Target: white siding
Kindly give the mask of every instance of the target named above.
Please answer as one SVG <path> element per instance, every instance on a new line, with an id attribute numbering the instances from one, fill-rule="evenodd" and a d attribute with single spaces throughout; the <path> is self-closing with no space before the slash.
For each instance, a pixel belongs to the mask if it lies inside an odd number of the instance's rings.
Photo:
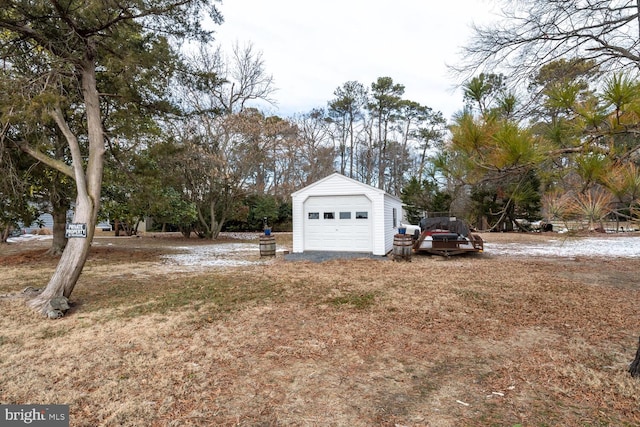
<path id="1" fill-rule="evenodd" d="M 385 253 L 390 252 L 393 248 L 394 235 L 396 234 L 402 217 L 402 201 L 390 195 L 386 194 L 384 198 L 385 223 L 384 234 L 384 241 Z M 392 224 L 394 220 L 393 213 L 394 208 L 396 211 L 396 224 Z"/>
<path id="2" fill-rule="evenodd" d="M 373 255 L 385 255 L 387 252 L 385 248 L 385 235 L 384 237 L 385 223 L 384 198 L 384 192 L 380 192 L 374 200 L 373 207 L 374 216 L 373 221 Z"/>
<path id="3" fill-rule="evenodd" d="M 376 255 L 384 255 L 392 250 L 393 236 L 397 230 L 393 228 L 392 208 L 396 207 L 400 219 L 401 211 L 401 200 L 387 194 L 383 191 L 336 173 L 331 175 L 292 194 L 293 238 L 293 253 L 305 252 L 305 202 L 312 197 L 338 197 L 348 201 L 350 195 L 355 204 L 359 204 L 363 196 L 371 202 L 370 220 L 371 228 L 371 252 Z M 338 243 L 330 242 L 327 250 L 336 250 Z M 343 251 L 349 251 L 350 247 L 346 242 Z M 340 205 L 341 201 L 336 199 L 336 205 Z"/>
<path id="4" fill-rule="evenodd" d="M 48 213 L 44 213 L 39 216 L 35 222 L 31 224 L 27 227 L 20 227 L 24 229 L 24 232 L 28 234 L 35 233 L 41 228 L 45 228 L 53 231 L 53 219 L 52 215 Z"/>
<path id="5" fill-rule="evenodd" d="M 295 192 L 292 196 L 292 220 L 293 230 L 292 249 L 293 253 L 302 253 L 304 249 L 303 231 L 304 223 L 303 218 L 304 214 L 303 210 L 304 208 L 303 201 L 306 196 L 300 195 L 296 195 Z"/>

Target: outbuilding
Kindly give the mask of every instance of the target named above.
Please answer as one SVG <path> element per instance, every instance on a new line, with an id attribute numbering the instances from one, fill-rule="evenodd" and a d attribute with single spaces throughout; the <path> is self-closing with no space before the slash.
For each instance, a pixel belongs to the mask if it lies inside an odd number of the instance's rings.
<path id="1" fill-rule="evenodd" d="M 307 251 L 331 251 L 371 253 L 375 255 L 385 255 L 393 249 L 393 241 L 400 225 L 402 209 L 402 203 L 400 199 L 374 187 L 362 183 L 338 173 L 334 173 L 292 194 L 293 224 L 293 253 L 301 253 Z"/>

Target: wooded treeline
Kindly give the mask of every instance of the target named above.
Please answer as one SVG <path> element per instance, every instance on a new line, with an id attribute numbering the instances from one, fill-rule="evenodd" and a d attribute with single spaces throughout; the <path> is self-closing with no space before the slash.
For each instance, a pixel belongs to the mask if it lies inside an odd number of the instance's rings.
<path id="1" fill-rule="evenodd" d="M 265 216 L 276 229 L 290 229 L 290 193 L 335 171 L 403 197 L 413 222 L 425 211 L 450 212 L 462 215 L 481 229 L 510 230 L 522 221 L 585 219 L 593 229 L 605 218 L 623 221 L 635 218 L 640 188 L 636 133 L 640 101 L 638 81 L 623 73 L 599 73 L 595 64 L 578 59 L 557 61 L 541 67 L 528 89 L 530 97 L 516 97 L 503 75 L 481 74 L 465 82 L 463 107 L 446 128 L 441 114 L 399 96 L 387 98 L 388 112 L 381 107 L 372 89 L 382 86 L 402 88 L 387 77 L 378 79 L 369 89 L 357 82 L 348 82 L 337 88 L 326 108 L 319 108 L 287 118 L 270 116 L 245 104 L 253 95 L 234 88 L 235 102 L 223 104 L 232 94 L 221 91 L 223 86 L 239 87 L 227 76 L 219 94 L 200 89 L 203 83 L 172 84 L 179 109 L 155 122 L 154 133 L 143 144 L 123 138 L 109 148 L 113 157 L 108 157 L 103 200 L 103 217 L 117 219 L 130 230 L 142 217 L 153 217 L 159 227 L 168 226 L 204 237 L 216 237 L 223 227 L 230 230 L 260 230 Z M 250 44 L 244 48 L 246 61 L 261 61 Z M 240 70 L 247 69 L 246 63 L 234 65 Z M 253 74 L 270 81 L 264 72 Z M 264 88 L 263 96 L 268 99 L 269 87 Z M 246 81 L 245 76 L 238 75 L 238 81 Z"/>
<path id="2" fill-rule="evenodd" d="M 172 177 L 174 190 L 188 200 L 195 209 L 196 220 L 184 225 L 183 230 L 191 228 L 202 237 L 216 237 L 224 224 L 247 229 L 260 229 L 264 216 L 277 227 L 290 227 L 290 193 L 336 171 L 398 195 L 409 177 L 427 173 L 427 149 L 441 140 L 445 133 L 443 116 L 417 103 L 401 98 L 404 88 L 388 77 L 379 78 L 368 91 L 362 83 L 348 82 L 335 90 L 335 97 L 325 108 L 321 107 L 287 118 L 270 115 L 248 105 L 251 99 L 267 99 L 272 89 L 259 54 L 249 45 L 244 47 L 235 46 L 229 64 L 219 50 L 211 59 L 213 67 L 198 71 L 196 81 L 188 80 L 188 84 L 176 85 L 182 114 L 171 118 L 162 126 L 165 130 L 163 146 L 172 153 L 163 159 L 162 171 L 165 178 Z M 196 60 L 201 65 L 209 61 Z M 200 53 L 199 58 L 209 53 Z"/>
<path id="3" fill-rule="evenodd" d="M 135 233 L 136 223 L 149 216 L 160 229 L 178 229 L 188 236 L 193 232 L 202 237 L 217 237 L 222 228 L 249 230 L 261 229 L 265 217 L 278 229 L 290 229 L 290 193 L 336 171 L 399 195 L 406 182 L 412 177 L 433 175 L 428 156 L 430 148 L 442 143 L 446 130 L 442 114 L 418 103 L 403 98 L 404 87 L 389 77 L 382 77 L 368 87 L 352 80 L 337 88 L 328 105 L 289 117 L 269 115 L 251 105 L 254 100 L 268 101 L 275 88 L 259 51 L 250 43 L 245 45 L 235 44 L 228 53 L 219 47 L 204 46 L 198 51 L 174 60 L 171 74 L 166 76 L 166 93 L 161 104 L 149 107 L 132 102 L 123 108 L 110 105 L 108 96 L 103 104 L 105 136 L 108 142 L 100 216 L 121 226 L 124 233 Z M 54 206 L 68 207 L 74 198 L 71 186 L 63 196 L 51 194 L 52 185 L 40 184 L 47 170 L 39 167 L 40 163 L 20 150 L 17 140 L 30 138 L 8 123 L 5 137 L 4 152 L 8 160 L 28 162 L 23 168 L 9 167 L 13 174 L 23 173 L 13 181 L 17 185 L 29 184 L 29 191 L 16 187 L 2 193 L 23 203 L 20 208 L 5 209 L 4 228 L 18 221 L 29 223 L 36 211 L 52 210 Z M 42 150 L 55 154 L 56 141 L 55 129 L 50 135 L 39 135 Z M 138 91 L 159 89 L 141 85 L 153 83 L 139 80 Z M 12 70 L 8 69 L 3 78 L 9 86 Z M 83 114 L 70 106 L 67 115 Z M 113 82 L 99 79 L 99 85 Z"/>

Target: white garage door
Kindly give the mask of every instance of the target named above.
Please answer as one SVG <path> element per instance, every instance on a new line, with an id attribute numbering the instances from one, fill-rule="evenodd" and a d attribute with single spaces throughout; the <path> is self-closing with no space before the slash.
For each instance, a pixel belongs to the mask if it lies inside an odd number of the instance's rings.
<path id="1" fill-rule="evenodd" d="M 365 195 L 356 195 L 352 196 L 311 196 L 304 203 L 304 250 L 367 252 L 372 252 L 372 203 Z"/>

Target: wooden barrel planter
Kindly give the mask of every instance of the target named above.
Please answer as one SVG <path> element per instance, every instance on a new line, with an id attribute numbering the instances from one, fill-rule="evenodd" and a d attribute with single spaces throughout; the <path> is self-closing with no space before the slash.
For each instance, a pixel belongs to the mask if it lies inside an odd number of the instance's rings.
<path id="1" fill-rule="evenodd" d="M 260 257 L 269 256 L 276 256 L 276 246 L 275 237 L 271 235 L 261 235 L 260 238 Z"/>
<path id="2" fill-rule="evenodd" d="M 394 234 L 393 253 L 393 259 L 396 261 L 411 261 L 412 252 L 413 244 L 413 239 L 411 235 L 403 234 Z"/>

